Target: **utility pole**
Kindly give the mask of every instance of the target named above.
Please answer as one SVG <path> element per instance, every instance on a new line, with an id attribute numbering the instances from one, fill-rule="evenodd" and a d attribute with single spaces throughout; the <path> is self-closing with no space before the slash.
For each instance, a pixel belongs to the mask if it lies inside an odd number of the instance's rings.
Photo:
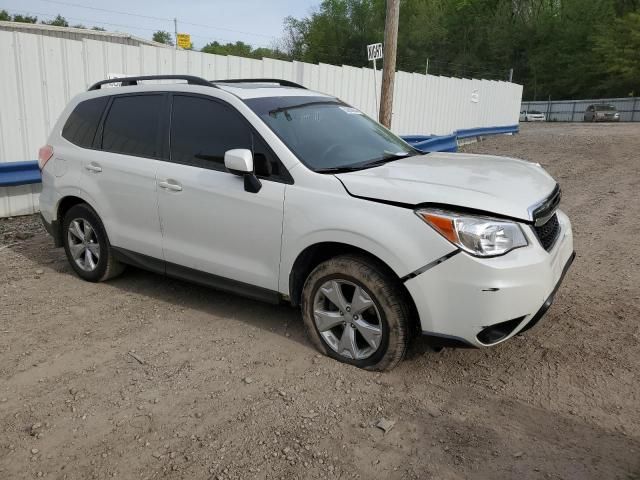
<path id="1" fill-rule="evenodd" d="M 429 62 L 429 58 L 427 58 L 426 61 L 425 75 L 428 75 Z"/>
<path id="2" fill-rule="evenodd" d="M 177 25 L 177 18 L 174 17 L 174 44 L 176 51 L 178 48 L 178 40 L 177 36 L 178 32 Z"/>
<path id="3" fill-rule="evenodd" d="M 384 54 L 383 71 L 381 93 L 381 98 L 379 118 L 380 123 L 390 129 L 392 119 L 393 97 L 395 72 L 396 64 L 400 0 L 387 0 L 386 18 L 385 23 Z"/>

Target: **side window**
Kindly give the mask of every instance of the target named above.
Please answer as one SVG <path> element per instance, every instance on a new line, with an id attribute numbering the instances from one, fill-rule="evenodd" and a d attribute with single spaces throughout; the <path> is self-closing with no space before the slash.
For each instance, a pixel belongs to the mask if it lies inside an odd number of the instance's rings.
<path id="1" fill-rule="evenodd" d="M 175 162 L 209 169 L 224 170 L 224 155 L 227 150 L 241 148 L 252 149 L 252 132 L 246 123 L 237 112 L 226 106 L 214 101 L 193 96 L 174 95 L 173 100 L 171 126 L 171 160 Z"/>
<path id="2" fill-rule="evenodd" d="M 165 112 L 163 95 L 128 95 L 114 98 L 103 126 L 102 149 L 111 152 L 144 157 L 156 158 L 160 157 L 160 121 Z"/>
<path id="3" fill-rule="evenodd" d="M 264 141 L 255 134 L 253 137 L 253 145 L 254 167 L 256 175 L 263 178 L 276 177 L 284 180 L 288 178 L 288 172 L 281 166 L 280 162 L 266 145 Z"/>
<path id="4" fill-rule="evenodd" d="M 104 96 L 93 99 L 84 101 L 78 104 L 72 112 L 64 125 L 62 132 L 62 136 L 69 141 L 74 144 L 84 148 L 91 148 L 93 144 L 95 134 L 105 107 L 108 103 L 109 97 Z"/>

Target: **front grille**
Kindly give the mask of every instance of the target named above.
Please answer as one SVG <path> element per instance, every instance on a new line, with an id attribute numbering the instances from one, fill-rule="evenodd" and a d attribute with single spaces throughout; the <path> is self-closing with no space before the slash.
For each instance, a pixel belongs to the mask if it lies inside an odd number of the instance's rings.
<path id="1" fill-rule="evenodd" d="M 560 225 L 556 214 L 554 213 L 552 217 L 543 225 L 539 226 L 534 226 L 535 232 L 542 245 L 545 250 L 549 251 L 553 246 L 560 233 Z"/>

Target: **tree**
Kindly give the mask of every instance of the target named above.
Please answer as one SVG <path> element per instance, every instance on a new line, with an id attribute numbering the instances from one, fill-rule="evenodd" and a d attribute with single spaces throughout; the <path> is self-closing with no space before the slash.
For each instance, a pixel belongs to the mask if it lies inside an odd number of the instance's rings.
<path id="1" fill-rule="evenodd" d="M 402 0 L 400 15 L 397 57 L 397 69 L 423 73 L 429 58 L 429 74 L 506 80 L 510 69 L 514 68 L 514 80 L 524 85 L 524 99 L 547 98 L 583 98 L 618 95 L 632 90 L 638 92 L 638 45 L 634 42 L 639 30 L 633 15 L 640 15 L 640 0 Z M 279 45 L 292 58 L 313 63 L 320 62 L 358 66 L 368 66 L 365 49 L 366 44 L 382 42 L 385 0 L 323 0 L 315 11 L 302 18 L 287 17 L 284 22 L 284 33 Z"/>
<path id="2" fill-rule="evenodd" d="M 616 20 L 611 27 L 600 32 L 596 39 L 596 50 L 603 57 L 606 70 L 609 75 L 607 79 L 607 84 L 616 84 L 618 95 L 632 95 L 640 93 L 640 12 L 632 12 Z"/>
<path id="3" fill-rule="evenodd" d="M 101 27 L 95 26 L 94 25 L 91 29 L 91 30 L 98 31 L 106 31 L 106 29 Z"/>
<path id="4" fill-rule="evenodd" d="M 216 41 L 213 41 L 204 46 L 201 50 L 202 52 L 221 55 L 230 55 L 242 57 L 260 59 L 264 57 L 287 60 L 288 56 L 283 52 L 275 48 L 260 47 L 255 49 L 250 45 L 240 41 L 233 43 L 222 44 Z"/>
<path id="5" fill-rule="evenodd" d="M 169 32 L 161 30 L 160 31 L 156 31 L 153 35 L 152 40 L 156 42 L 164 44 L 173 46 L 174 44 L 172 35 Z"/>
<path id="6" fill-rule="evenodd" d="M 20 15 L 16 14 L 17 15 L 14 15 L 12 20 L 13 22 L 24 23 L 29 23 L 33 24 L 37 23 L 37 17 L 33 16 L 24 15 Z"/>
<path id="7" fill-rule="evenodd" d="M 55 17 L 55 19 L 47 21 L 42 21 L 41 23 L 47 25 L 65 27 L 69 27 L 69 24 L 67 20 L 59 14 Z"/>
<path id="8" fill-rule="evenodd" d="M 7 10 L 2 9 L 4 10 L 0 10 L 0 21 L 11 21 L 11 17 Z"/>

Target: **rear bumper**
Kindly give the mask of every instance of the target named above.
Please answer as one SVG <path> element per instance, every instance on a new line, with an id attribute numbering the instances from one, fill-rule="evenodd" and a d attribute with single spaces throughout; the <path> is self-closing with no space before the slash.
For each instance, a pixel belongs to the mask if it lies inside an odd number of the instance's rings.
<path id="1" fill-rule="evenodd" d="M 55 247 L 62 247 L 62 241 L 60 233 L 60 226 L 58 220 L 47 221 L 41 212 L 40 214 L 40 218 L 43 225 L 45 229 L 53 238 Z"/>
<path id="2" fill-rule="evenodd" d="M 549 253 L 542 248 L 533 231 L 527 227 L 526 232 L 530 245 L 513 251 L 501 257 L 483 259 L 460 253 L 405 282 L 417 308 L 423 333 L 429 336 L 477 347 L 494 345 L 508 339 L 539 321 L 549 307 L 573 259 L 573 239 L 570 220 L 559 210 L 558 219 L 561 226 L 560 236 Z"/>

